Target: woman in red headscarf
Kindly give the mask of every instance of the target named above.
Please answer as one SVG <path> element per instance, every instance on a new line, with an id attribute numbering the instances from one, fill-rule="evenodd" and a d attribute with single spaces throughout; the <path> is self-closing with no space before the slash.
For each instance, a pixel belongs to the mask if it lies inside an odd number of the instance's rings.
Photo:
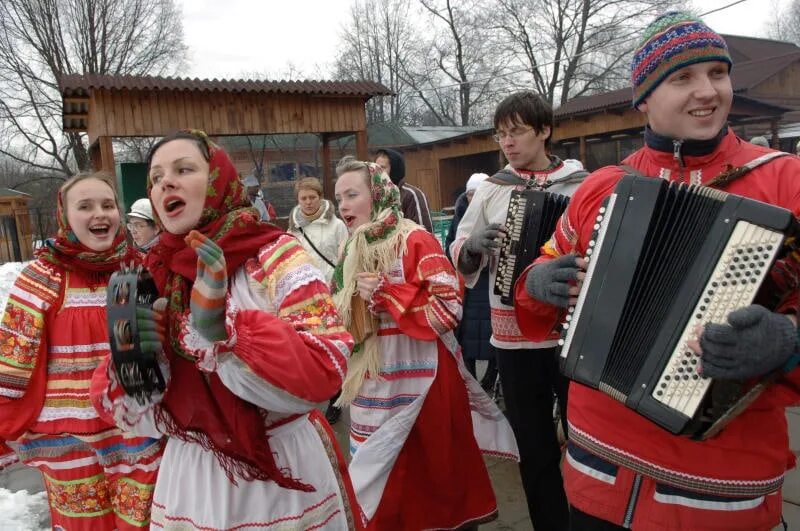
<path id="1" fill-rule="evenodd" d="M 0 439 L 5 439 L 22 462 L 41 471 L 48 494 L 53 528 L 69 530 L 139 530 L 149 524 L 150 504 L 162 448 L 159 438 L 129 436 L 97 413 L 89 397 L 92 374 L 101 361 L 110 357 L 105 311 L 107 282 L 112 272 L 118 268 L 128 253 L 112 176 L 101 174 L 80 174 L 66 181 L 58 193 L 58 233 L 16 277 L 2 288 L 2 322 L 0 326 Z"/>
<path id="2" fill-rule="evenodd" d="M 401 216 L 400 192 L 381 166 L 344 157 L 337 166 L 336 197 L 341 215 L 350 231 L 333 278 L 334 301 L 356 343 L 338 403 L 350 405 L 350 445 L 352 457 L 349 469 L 367 530 L 472 529 L 497 517 L 498 508 L 482 454 L 517 459 L 517 449 L 511 428 L 501 412 L 466 370 L 453 331 L 461 316 L 462 283 L 436 238 L 417 224 Z"/>
<path id="3" fill-rule="evenodd" d="M 166 391 L 142 407 L 121 391 L 112 370 L 97 401 L 121 426 L 143 434 L 169 436 L 154 496 L 152 526 L 188 529 L 346 529 L 358 526 L 348 475 L 330 428 L 314 405 L 331 397 L 341 385 L 353 340 L 340 321 L 321 273 L 296 239 L 271 224 L 261 222 L 227 154 L 200 132 L 180 132 L 163 139 L 152 148 L 149 161 L 149 194 L 163 235 L 147 256 L 146 265 L 155 280 L 167 311 L 161 313 L 159 300 L 152 319 L 140 319 L 140 329 L 166 334 L 162 342 L 165 358 L 162 369 L 168 380 Z"/>

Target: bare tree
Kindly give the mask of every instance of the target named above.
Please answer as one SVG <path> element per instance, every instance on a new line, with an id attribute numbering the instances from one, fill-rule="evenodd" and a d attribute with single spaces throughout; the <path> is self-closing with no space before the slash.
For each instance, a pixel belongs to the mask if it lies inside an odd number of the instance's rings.
<path id="1" fill-rule="evenodd" d="M 40 169 L 70 174 L 74 167 L 85 169 L 89 167 L 88 149 L 83 135 L 78 133 L 61 133 L 61 101 L 58 88 L 58 77 L 67 74 L 161 75 L 178 72 L 184 65 L 186 55 L 179 9 L 173 0 L 3 0 L 0 4 L 0 120 L 3 136 L 7 140 L 0 148 L 0 152 L 13 159 Z"/>
<path id="2" fill-rule="evenodd" d="M 771 10 L 772 16 L 770 20 L 766 25 L 766 33 L 768 37 L 779 40 L 791 42 L 800 45 L 800 0 L 791 0 L 788 6 L 782 9 L 777 1 L 773 1 Z"/>
<path id="3" fill-rule="evenodd" d="M 439 115 L 441 121 L 461 125 L 469 125 L 475 123 L 473 115 L 475 109 L 486 103 L 491 95 L 491 88 L 495 79 L 505 68 L 505 58 L 489 39 L 486 16 L 491 16 L 490 12 L 479 9 L 482 4 L 479 0 L 419 0 L 422 6 L 432 18 L 436 30 L 430 43 L 431 55 L 424 64 L 435 67 L 435 71 L 430 70 L 421 78 L 426 80 L 428 87 L 415 85 L 414 89 L 430 111 Z M 447 88 L 455 95 L 457 103 L 455 115 L 447 111 Z"/>
<path id="4" fill-rule="evenodd" d="M 351 18 L 341 32 L 342 46 L 334 66 L 334 77 L 341 79 L 367 79 L 381 83 L 392 91 L 393 95 L 373 98 L 367 103 L 367 122 L 408 122 L 413 104 L 407 89 L 407 80 L 402 74 L 417 52 L 419 37 L 413 25 L 410 0 L 356 0 L 351 7 Z"/>
<path id="5" fill-rule="evenodd" d="M 512 51 L 515 62 L 529 75 L 535 89 L 553 103 L 561 103 L 578 96 L 620 88 L 629 82 L 628 66 L 631 54 L 641 36 L 642 29 L 659 13 L 685 3 L 679 0 L 496 0 L 491 8 L 496 16 L 485 19 L 495 21 L 494 28 L 499 37 L 498 46 L 506 46 Z"/>
<path id="6" fill-rule="evenodd" d="M 158 139 L 154 137 L 123 137 L 115 139 L 114 144 L 115 160 L 119 162 L 130 163 L 143 163 L 147 161 L 147 157 L 151 149 Z"/>

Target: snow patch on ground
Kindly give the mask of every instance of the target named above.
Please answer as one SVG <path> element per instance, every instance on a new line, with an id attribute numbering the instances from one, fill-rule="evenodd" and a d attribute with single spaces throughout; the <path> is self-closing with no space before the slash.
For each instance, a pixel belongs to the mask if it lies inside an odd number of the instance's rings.
<path id="1" fill-rule="evenodd" d="M 13 492 L 0 487 L 0 531 L 45 531 L 49 529 L 49 510 L 46 491 L 34 494 L 30 494 L 25 490 Z"/>

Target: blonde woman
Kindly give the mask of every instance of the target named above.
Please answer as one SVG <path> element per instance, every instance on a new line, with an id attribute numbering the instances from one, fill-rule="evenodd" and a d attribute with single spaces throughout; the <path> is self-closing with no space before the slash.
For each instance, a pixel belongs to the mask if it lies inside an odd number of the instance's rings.
<path id="1" fill-rule="evenodd" d="M 341 243 L 347 239 L 348 233 L 345 224 L 335 214 L 335 209 L 332 203 L 322 197 L 322 185 L 316 177 L 305 177 L 296 182 L 295 189 L 297 204 L 290 213 L 289 219 L 288 232 L 297 237 L 309 255 L 314 258 L 328 283 L 331 281 Z"/>
<path id="2" fill-rule="evenodd" d="M 339 402 L 351 405 L 350 447 L 352 458 L 349 469 L 367 529 L 469 529 L 497 517 L 496 500 L 481 452 L 516 457 L 516 447 L 511 429 L 502 414 L 465 369 L 453 331 L 461 316 L 462 282 L 434 236 L 419 225 L 401 216 L 399 191 L 379 165 L 344 158 L 337 167 L 336 197 L 340 212 L 351 234 L 333 278 L 334 300 L 344 322 L 356 342 Z"/>

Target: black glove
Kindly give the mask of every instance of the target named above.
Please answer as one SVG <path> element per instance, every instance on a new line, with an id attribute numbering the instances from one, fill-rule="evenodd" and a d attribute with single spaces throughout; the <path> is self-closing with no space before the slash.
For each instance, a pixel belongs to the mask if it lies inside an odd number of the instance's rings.
<path id="1" fill-rule="evenodd" d="M 797 345 L 797 332 L 795 324 L 784 315 L 771 312 L 759 305 L 751 305 L 729 313 L 728 324 L 707 324 L 699 340 L 702 351 L 702 375 L 708 377 L 729 380 L 743 380 L 764 375 L 784 365 L 795 352 Z"/>
<path id="2" fill-rule="evenodd" d="M 502 244 L 497 239 L 501 234 L 505 234 L 505 229 L 503 225 L 498 223 L 491 223 L 481 230 L 472 233 L 463 244 L 458 263 L 458 268 L 462 273 L 467 274 L 475 272 L 480 265 L 481 259 L 484 254 L 489 254 L 500 248 Z"/>
<path id="3" fill-rule="evenodd" d="M 556 306 L 565 308 L 569 306 L 569 290 L 571 286 L 570 282 L 576 282 L 579 269 L 576 262 L 577 256 L 570 254 L 534 266 L 529 272 L 525 280 L 526 291 L 535 299 Z"/>

